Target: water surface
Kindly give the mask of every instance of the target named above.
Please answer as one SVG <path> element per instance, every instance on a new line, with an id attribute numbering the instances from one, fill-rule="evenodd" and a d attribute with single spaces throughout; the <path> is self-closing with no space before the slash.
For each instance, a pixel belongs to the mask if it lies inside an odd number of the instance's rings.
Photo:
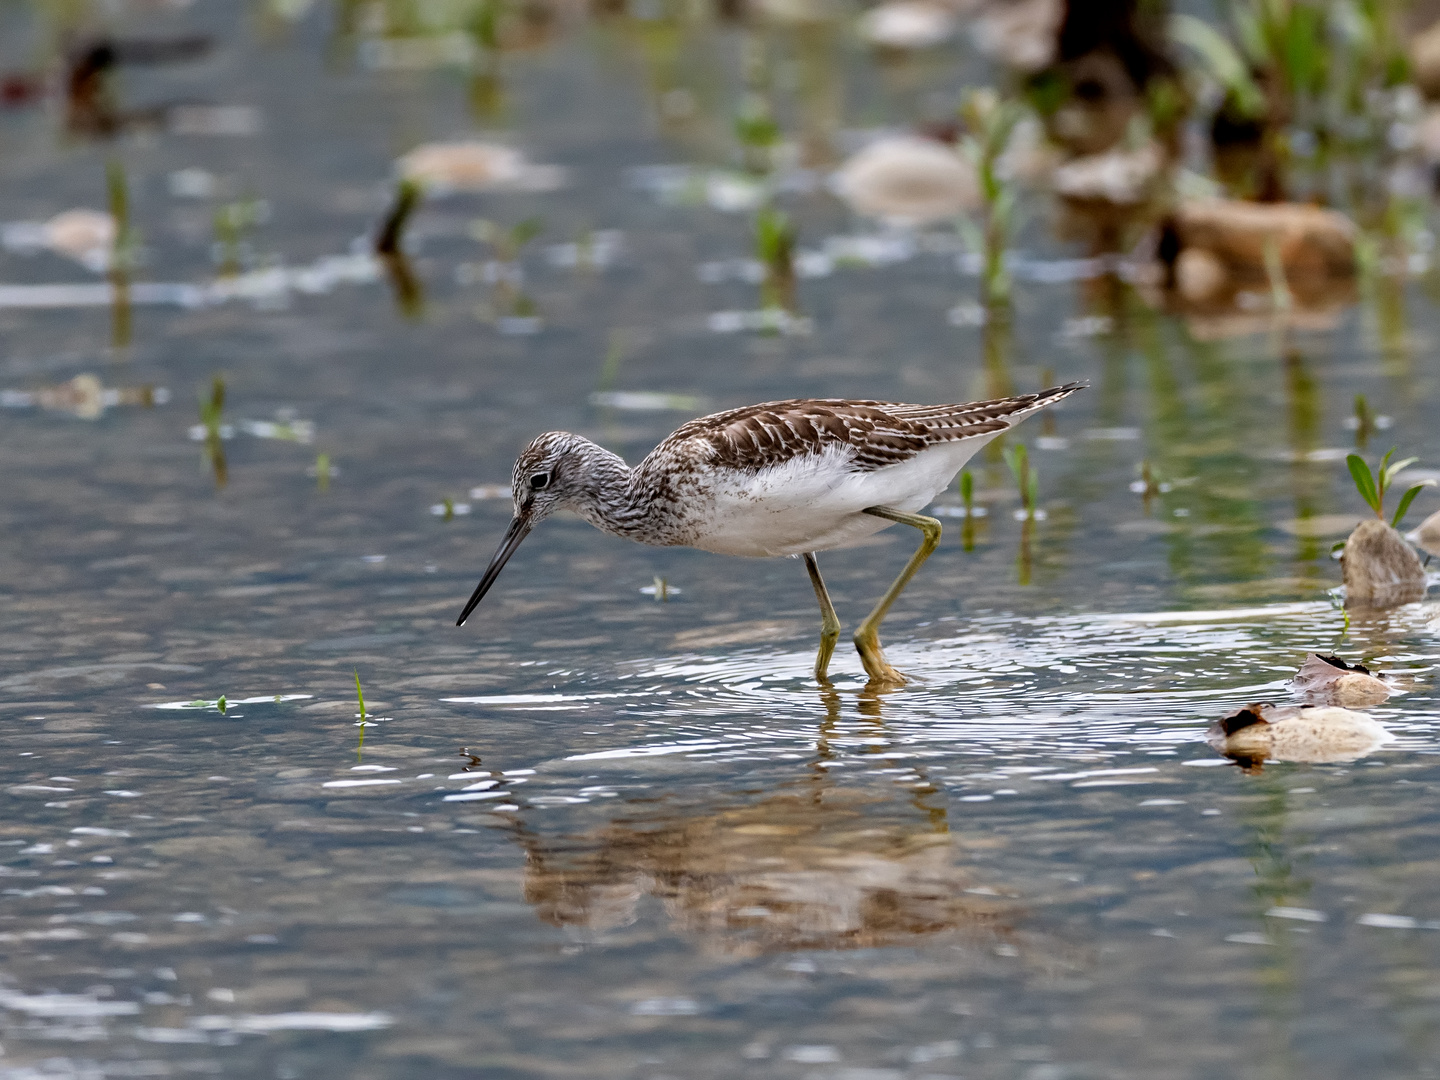
<path id="1" fill-rule="evenodd" d="M 1435 308 L 1422 279 L 1340 311 L 1335 329 L 1205 340 L 1121 282 L 1069 281 L 1043 205 L 1028 216 L 1013 330 L 957 325 L 946 314 L 977 295 L 951 233 L 887 243 L 904 258 L 800 281 L 808 334 L 759 334 L 716 315 L 757 309 L 757 286 L 723 267 L 749 253 L 748 215 L 661 197 L 646 166 L 716 167 L 727 99 L 680 132 L 656 122 L 664 22 L 637 18 L 575 27 L 504 61 L 504 110 L 477 120 L 455 71 L 375 72 L 320 7 L 294 23 L 205 1 L 178 13 L 125 15 L 122 30 L 214 33 L 218 47 L 199 63 L 124 72 L 125 99 L 246 106 L 262 120 L 249 136 L 134 132 L 107 144 L 59 136 L 54 108 L 0 114 L 4 218 L 36 221 L 73 206 L 104 207 L 106 160 L 124 162 L 147 257 L 136 281 L 209 288 L 215 203 L 263 197 L 271 215 L 250 234 L 254 268 L 310 268 L 307 287 L 246 277 L 249 298 L 136 304 L 130 346 L 116 350 L 107 306 L 1 310 L 0 387 L 29 395 L 91 373 L 105 386 L 168 390 L 88 419 L 14 398 L 1 414 L 0 781 L 0 1077 L 814 1077 L 846 1080 L 1427 1076 L 1440 1056 L 1440 856 L 1436 836 L 1440 607 L 1433 601 L 1345 623 L 1331 549 L 1364 510 L 1344 470 L 1355 394 L 1393 422 L 1368 444 L 1440 464 Z M 946 539 L 884 628 L 890 659 L 916 681 L 894 694 L 867 693 L 855 654 L 841 648 L 830 690 L 808 678 L 819 621 L 802 565 L 631 546 L 559 517 L 535 532 L 467 627 L 452 624 L 506 523 L 512 456 L 539 430 L 574 429 L 634 459 L 692 414 L 753 401 L 804 395 L 954 401 L 1082 377 L 1092 388 L 1020 430 L 1038 467 L 1044 520 L 1022 529 L 1014 483 L 998 455 L 974 463 L 982 517 L 965 551 L 957 492 L 941 500 Z M 1359 762 L 1238 769 L 1202 741 L 1211 720 L 1252 700 L 1290 701 L 1287 677 L 1316 648 L 1404 676 L 1407 689 L 1373 712 L 1398 738 Z M 414 222 L 423 311 L 409 318 L 361 251 L 389 199 L 391 160 L 421 140 L 497 134 L 569 174 L 563 189 L 432 199 Z M 836 130 L 893 123 L 986 70 L 962 43 L 938 60 L 885 70 L 838 36 L 826 56 L 845 105 Z M 892 529 L 870 546 L 821 556 L 841 617 L 853 627 L 909 553 L 912 538 Z M 474 218 L 512 226 L 536 215 L 544 230 L 520 257 L 533 313 L 487 283 Z M 877 233 L 812 182 L 781 196 L 806 246 Z M 105 280 L 52 253 L 0 255 L 4 283 L 98 285 Z M 225 486 L 191 430 L 216 373 L 225 378 Z M 1 14 L 7 65 L 27 64 L 41 41 L 26 8 Z M 741 32 L 710 27 L 673 46 L 734 58 Z M 598 230 L 614 230 L 608 266 L 565 266 Z M 176 197 L 173 173 L 206 169 L 223 195 Z M 1144 461 L 1165 490 L 1133 492 Z M 356 671 L 373 724 L 357 728 Z"/>

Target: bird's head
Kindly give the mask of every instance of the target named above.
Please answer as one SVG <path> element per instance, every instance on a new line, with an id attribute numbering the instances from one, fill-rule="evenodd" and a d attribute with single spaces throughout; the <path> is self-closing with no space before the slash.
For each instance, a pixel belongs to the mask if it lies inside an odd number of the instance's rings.
<path id="1" fill-rule="evenodd" d="M 512 495 L 516 519 L 524 518 L 533 526 L 556 510 L 576 501 L 584 494 L 588 474 L 586 450 L 594 445 L 587 440 L 567 432 L 557 431 L 545 433 L 535 438 L 518 457 L 512 475 Z"/>
<path id="2" fill-rule="evenodd" d="M 582 501 L 593 478 L 589 459 L 598 448 L 588 440 L 567 432 L 556 431 L 543 434 L 535 438 L 518 457 L 512 476 L 513 517 L 505 536 L 457 622 L 462 625 L 490 588 L 511 556 L 533 527 L 558 509 Z"/>

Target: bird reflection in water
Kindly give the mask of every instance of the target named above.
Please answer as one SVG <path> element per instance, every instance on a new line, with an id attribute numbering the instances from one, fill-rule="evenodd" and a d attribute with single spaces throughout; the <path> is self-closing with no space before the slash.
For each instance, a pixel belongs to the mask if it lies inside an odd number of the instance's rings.
<path id="1" fill-rule="evenodd" d="M 1015 929 L 1020 907 L 998 889 L 983 887 L 974 870 L 956 859 L 967 844 L 953 832 L 939 792 L 927 780 L 921 766 L 885 775 L 883 786 L 856 775 L 854 751 L 848 762 L 831 746 L 840 720 L 840 696 L 824 692 L 826 715 L 806 774 L 755 800 L 683 805 L 667 799 L 635 800 L 603 826 L 578 835 L 542 838 L 518 822 L 517 838 L 527 850 L 524 895 L 546 923 L 600 933 L 636 922 L 646 896 L 659 900 L 674 930 L 699 940 L 704 951 L 734 957 L 800 949 L 839 950 L 903 945 L 943 935 L 1010 956 L 1032 954 L 1043 963 L 1052 963 L 1066 950 L 1028 948 L 1030 935 Z M 878 694 L 861 695 L 861 713 L 870 739 L 885 734 Z M 903 766 L 876 746 L 870 759 L 879 769 Z"/>

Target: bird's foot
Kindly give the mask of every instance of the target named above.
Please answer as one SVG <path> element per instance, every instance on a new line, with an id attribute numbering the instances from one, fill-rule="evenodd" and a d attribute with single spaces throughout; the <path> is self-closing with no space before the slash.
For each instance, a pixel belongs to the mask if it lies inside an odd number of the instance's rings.
<path id="1" fill-rule="evenodd" d="M 881 690 L 894 689 L 905 686 L 910 680 L 889 664 L 879 646 L 878 635 L 869 636 L 862 633 L 856 633 L 855 644 L 869 679 L 867 686 L 867 690 Z"/>

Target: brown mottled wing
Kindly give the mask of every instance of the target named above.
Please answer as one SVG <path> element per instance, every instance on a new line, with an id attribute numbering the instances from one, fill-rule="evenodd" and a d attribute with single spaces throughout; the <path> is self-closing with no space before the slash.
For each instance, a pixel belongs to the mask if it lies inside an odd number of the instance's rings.
<path id="1" fill-rule="evenodd" d="M 966 404 L 917 405 L 865 400 L 803 399 L 764 403 L 699 418 L 680 427 L 660 445 L 655 453 L 680 452 L 680 444 L 701 442 L 710 446 L 712 463 L 742 470 L 758 470 L 840 446 L 852 451 L 850 467 L 856 471 L 872 471 L 905 461 L 932 445 L 992 434 L 1008 428 L 1032 411 L 1068 395 L 1082 385 L 1075 383 L 1034 394 Z"/>

